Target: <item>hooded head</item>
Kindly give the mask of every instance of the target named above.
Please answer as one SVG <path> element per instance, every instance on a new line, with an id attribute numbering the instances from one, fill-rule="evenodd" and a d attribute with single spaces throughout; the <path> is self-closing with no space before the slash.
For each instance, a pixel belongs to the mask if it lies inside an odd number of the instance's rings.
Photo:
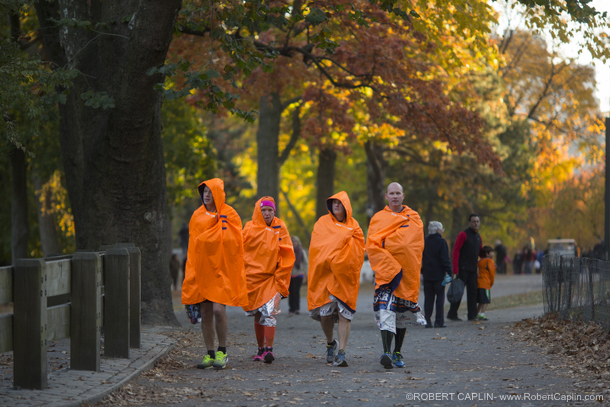
<path id="1" fill-rule="evenodd" d="M 203 182 L 198 186 L 198 189 L 203 205 L 204 201 L 203 193 L 205 185 L 210 189 L 213 195 L 214 204 L 215 204 L 217 212 L 221 212 L 220 211 L 225 202 L 224 184 L 222 180 L 218 178 L 214 178 Z"/>
<path id="2" fill-rule="evenodd" d="M 275 210 L 276 206 L 273 197 L 266 196 L 261 198 L 256 202 L 252 219 L 256 224 L 260 224 L 269 225 L 273 220 L 275 214 Z M 269 219 L 265 219 L 265 215 L 262 213 L 264 208 L 266 212 L 266 215 L 269 216 L 269 209 L 273 209 L 273 214 Z M 269 222 L 266 221 L 269 220 Z"/>
<path id="3" fill-rule="evenodd" d="M 335 220 L 338 220 L 333 211 L 332 204 L 334 200 L 338 200 L 343 206 L 345 210 L 345 217 L 342 221 L 346 223 L 352 218 L 352 209 L 350 201 L 348 196 L 345 191 L 341 191 L 327 199 L 326 203 L 330 214 Z"/>

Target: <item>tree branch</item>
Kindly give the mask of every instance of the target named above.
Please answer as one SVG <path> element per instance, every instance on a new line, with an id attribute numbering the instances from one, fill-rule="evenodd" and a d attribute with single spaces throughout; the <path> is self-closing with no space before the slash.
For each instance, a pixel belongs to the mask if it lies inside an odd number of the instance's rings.
<path id="1" fill-rule="evenodd" d="M 301 226 L 302 227 L 308 241 L 312 240 L 311 239 L 311 236 L 308 231 L 308 228 L 300 215 L 288 197 L 287 193 L 284 190 L 280 189 L 281 192 L 289 207 L 289 208 L 293 213 L 298 222 Z"/>
<path id="2" fill-rule="evenodd" d="M 291 137 L 288 143 L 280 155 L 278 159 L 278 168 L 282 166 L 289 156 L 290 153 L 296 144 L 300 136 L 301 132 L 301 125 L 300 114 L 302 103 L 297 106 L 292 115 L 292 132 Z"/>

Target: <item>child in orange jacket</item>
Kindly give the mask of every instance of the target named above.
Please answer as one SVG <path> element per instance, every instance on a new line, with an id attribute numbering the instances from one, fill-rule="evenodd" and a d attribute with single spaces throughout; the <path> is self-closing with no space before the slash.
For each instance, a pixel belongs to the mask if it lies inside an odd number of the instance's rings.
<path id="1" fill-rule="evenodd" d="M 493 260 L 494 251 L 492 247 L 488 246 L 484 246 L 481 250 L 481 255 L 482 259 L 478 262 L 478 278 L 477 299 L 478 305 L 477 314 L 477 319 L 485 321 L 489 319 L 485 315 L 486 308 L 491 301 L 490 290 L 494 283 L 496 268 L 496 266 Z"/>

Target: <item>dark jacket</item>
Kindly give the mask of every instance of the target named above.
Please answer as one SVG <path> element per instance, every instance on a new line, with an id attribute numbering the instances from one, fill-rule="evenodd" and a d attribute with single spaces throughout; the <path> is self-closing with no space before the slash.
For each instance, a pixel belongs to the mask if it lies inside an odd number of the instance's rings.
<path id="1" fill-rule="evenodd" d="M 479 253 L 483 246 L 481 237 L 478 232 L 474 232 L 471 228 L 467 228 L 467 229 L 459 233 L 456 240 L 453 252 L 453 273 L 456 274 L 463 272 L 467 272 L 476 273 L 478 269 L 477 265 Z"/>
<path id="2" fill-rule="evenodd" d="M 451 264 L 447 242 L 438 232 L 425 237 L 425 244 L 422 261 L 422 273 L 424 280 L 437 281 L 443 280 L 446 275 L 451 275 Z"/>

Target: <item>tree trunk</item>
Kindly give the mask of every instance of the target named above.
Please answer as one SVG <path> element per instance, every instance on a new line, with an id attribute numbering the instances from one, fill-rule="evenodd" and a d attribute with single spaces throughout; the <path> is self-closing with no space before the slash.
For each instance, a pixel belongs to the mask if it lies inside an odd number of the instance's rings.
<path id="1" fill-rule="evenodd" d="M 326 205 L 326 200 L 334 194 L 335 162 L 336 164 L 337 153 L 331 147 L 326 147 L 319 150 L 319 160 L 317 176 L 316 214 L 316 220 L 328 213 L 328 209 Z"/>
<path id="2" fill-rule="evenodd" d="M 29 231 L 27 201 L 27 164 L 25 154 L 21 149 L 15 148 L 11 155 L 12 181 L 11 225 L 11 248 L 12 264 L 15 264 L 16 260 L 20 258 L 27 258 L 28 248 Z"/>
<path id="3" fill-rule="evenodd" d="M 368 223 L 374 214 L 384 209 L 386 204 L 385 195 L 385 171 L 384 169 L 385 161 L 383 157 L 383 147 L 375 141 L 367 141 L 364 146 L 367 157 L 367 192 L 368 198 L 367 213 Z"/>
<path id="4" fill-rule="evenodd" d="M 279 203 L 279 137 L 281 116 L 283 109 L 279 93 L 275 92 L 260 98 L 259 126 L 257 132 L 257 182 L 258 184 L 257 197 L 271 196 Z M 279 208 L 276 208 L 276 217 L 279 213 Z"/>
<path id="5" fill-rule="evenodd" d="M 35 191 L 35 195 L 37 199 L 37 208 L 40 240 L 44 258 L 63 253 L 57 228 L 55 215 L 51 201 L 52 197 L 49 189 L 43 190 L 44 184 L 37 174 L 32 174 L 32 181 Z"/>
<path id="6" fill-rule="evenodd" d="M 127 0 L 120 2 L 102 2 L 57 0 L 53 2 L 39 1 L 36 5 L 46 52 L 56 65 L 77 69 L 83 74 L 75 79 L 65 104 L 60 106 L 60 138 L 66 181 L 75 223 L 77 248 L 97 250 L 101 245 L 132 241 L 142 251 L 142 323 L 178 325 L 173 309 L 170 288 L 169 264 L 171 248 L 171 239 L 168 215 L 160 111 L 163 97 L 152 87 L 165 79 L 160 75 L 146 75 L 148 69 L 163 65 L 170 42 L 176 17 L 181 5 L 180 0 Z M 59 29 L 48 19 L 69 18 L 84 21 L 108 23 L 108 28 L 94 31 L 63 27 Z M 106 109 L 86 106 L 80 95 L 89 91 L 104 92 L 114 100 L 114 106 Z"/>
<path id="7" fill-rule="evenodd" d="M 434 216 L 435 210 L 435 200 L 431 198 L 430 197 L 427 204 L 426 209 L 423 220 L 424 222 L 424 232 L 426 236 L 428 233 L 427 225 L 432 221 Z M 430 194 L 430 196 L 434 196 L 432 195 Z M 446 227 L 445 225 L 442 226 Z"/>

